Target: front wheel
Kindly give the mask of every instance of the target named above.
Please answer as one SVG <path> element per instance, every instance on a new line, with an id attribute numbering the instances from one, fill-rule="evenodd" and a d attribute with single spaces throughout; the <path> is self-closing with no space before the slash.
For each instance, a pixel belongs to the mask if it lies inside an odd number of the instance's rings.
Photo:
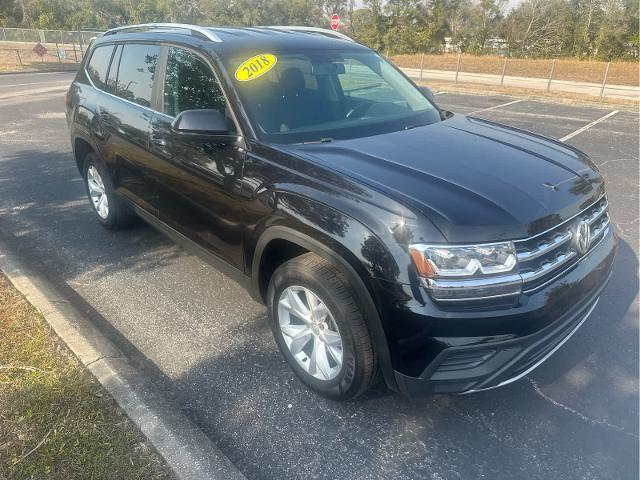
<path id="1" fill-rule="evenodd" d="M 286 262 L 277 269 L 273 275 L 268 290 L 268 305 L 273 335 L 281 352 L 290 366 L 303 383 L 324 396 L 339 400 L 351 399 L 364 392 L 375 382 L 377 365 L 373 346 L 357 296 L 343 274 L 328 262 L 315 254 L 309 253 Z"/>

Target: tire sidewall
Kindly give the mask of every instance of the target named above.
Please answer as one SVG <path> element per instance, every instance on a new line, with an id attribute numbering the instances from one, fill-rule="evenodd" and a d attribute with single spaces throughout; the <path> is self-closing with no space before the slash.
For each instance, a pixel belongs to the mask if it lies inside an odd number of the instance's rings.
<path id="1" fill-rule="evenodd" d="M 358 359 L 350 324 L 349 314 L 335 297 L 335 292 L 311 275 L 296 268 L 292 265 L 286 263 L 282 268 L 278 269 L 271 280 L 268 290 L 268 307 L 271 327 L 274 338 L 282 354 L 301 381 L 324 396 L 336 399 L 351 395 L 351 392 L 359 388 L 355 383 L 358 369 Z M 343 356 L 342 369 L 336 377 L 330 380 L 320 380 L 307 373 L 298 363 L 289 350 L 279 326 L 278 311 L 278 301 L 283 291 L 290 286 L 299 286 L 307 288 L 314 292 L 331 311 L 342 339 L 343 347 Z"/>

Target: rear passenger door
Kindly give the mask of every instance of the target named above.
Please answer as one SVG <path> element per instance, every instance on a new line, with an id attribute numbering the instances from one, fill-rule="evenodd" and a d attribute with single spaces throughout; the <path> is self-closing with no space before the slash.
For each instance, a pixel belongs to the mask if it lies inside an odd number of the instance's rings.
<path id="1" fill-rule="evenodd" d="M 164 222 L 196 243 L 238 269 L 243 269 L 241 204 L 239 192 L 243 166 L 244 152 L 242 139 L 239 135 L 222 89 L 208 60 L 194 51 L 174 46 L 167 46 L 163 57 L 164 77 L 158 93 L 158 108 L 163 111 L 153 117 L 151 132 L 151 149 L 155 156 L 161 181 L 160 200 L 160 217 Z M 171 123 L 183 110 L 214 109 L 226 113 L 230 134 L 211 137 L 193 137 L 172 133 Z"/>
<path id="2" fill-rule="evenodd" d="M 108 167 L 117 192 L 151 213 L 157 216 L 159 199 L 157 180 L 152 176 L 154 156 L 149 152 L 149 133 L 151 124 L 156 72 L 160 55 L 161 45 L 135 43 L 118 45 L 112 60 L 104 88 L 109 95 L 104 95 L 100 102 L 100 118 L 105 131 Z"/>

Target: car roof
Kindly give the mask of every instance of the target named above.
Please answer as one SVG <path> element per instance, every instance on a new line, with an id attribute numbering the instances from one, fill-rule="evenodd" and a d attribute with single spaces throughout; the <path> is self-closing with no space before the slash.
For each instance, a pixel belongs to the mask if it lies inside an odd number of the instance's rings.
<path id="1" fill-rule="evenodd" d="M 214 51 L 227 55 L 232 55 L 237 52 L 261 50 L 320 49 L 358 49 L 369 50 L 365 47 L 356 43 L 344 34 L 325 29 L 310 27 L 281 26 L 239 27 L 206 27 L 183 24 L 143 24 L 116 28 L 109 30 L 99 37 L 99 44 L 106 40 L 117 41 L 127 40 L 136 41 L 147 39 L 156 41 L 161 39 L 172 40 L 179 39 L 184 42 L 190 37 L 197 43 L 208 42 Z"/>

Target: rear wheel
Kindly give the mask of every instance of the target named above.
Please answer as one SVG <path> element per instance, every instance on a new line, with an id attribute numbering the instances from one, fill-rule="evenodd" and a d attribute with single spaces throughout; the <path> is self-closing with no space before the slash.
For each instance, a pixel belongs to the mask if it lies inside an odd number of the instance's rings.
<path id="1" fill-rule="evenodd" d="M 133 217 L 133 213 L 123 200 L 116 195 L 110 177 L 95 154 L 90 153 L 86 156 L 84 174 L 86 191 L 94 211 L 98 219 L 102 226 L 108 229 L 120 229 L 130 224 Z"/>
<path id="2" fill-rule="evenodd" d="M 374 383 L 376 376 L 376 362 L 373 346 L 357 296 L 343 274 L 328 262 L 315 254 L 309 253 L 286 262 L 274 272 L 268 290 L 268 304 L 273 334 L 281 352 L 298 377 L 308 386 L 319 393 L 330 398 L 342 400 L 353 398 L 367 390 Z"/>

